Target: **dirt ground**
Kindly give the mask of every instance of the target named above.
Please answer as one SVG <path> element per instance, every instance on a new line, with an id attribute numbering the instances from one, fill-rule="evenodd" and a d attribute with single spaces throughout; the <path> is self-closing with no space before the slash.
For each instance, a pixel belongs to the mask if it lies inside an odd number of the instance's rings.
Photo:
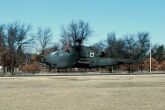
<path id="1" fill-rule="evenodd" d="M 0 110 L 165 110 L 165 75 L 161 74 L 162 75 L 105 75 L 98 76 L 100 75 L 90 76 L 51 76 L 19 77 L 0 77 Z"/>

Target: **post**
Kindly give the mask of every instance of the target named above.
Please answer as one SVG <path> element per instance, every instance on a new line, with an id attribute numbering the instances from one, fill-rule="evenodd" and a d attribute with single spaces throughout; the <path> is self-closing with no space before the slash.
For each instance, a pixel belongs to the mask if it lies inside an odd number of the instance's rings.
<path id="1" fill-rule="evenodd" d="M 152 61 L 151 63 L 152 58 L 151 45 L 151 40 L 150 42 L 150 75 L 152 72 L 152 63 L 151 65 Z"/>
<path id="2" fill-rule="evenodd" d="M 28 64 L 28 60 L 27 57 L 28 59 L 27 54 L 26 52 L 26 73 L 28 73 L 28 67 L 27 62 Z"/>
<path id="3" fill-rule="evenodd" d="M 28 68 L 29 70 L 28 65 L 28 56 L 29 52 L 28 47 L 29 46 L 25 45 L 25 54 L 26 60 L 25 58 L 26 62 L 25 60 L 26 66 L 26 73 L 28 73 Z"/>

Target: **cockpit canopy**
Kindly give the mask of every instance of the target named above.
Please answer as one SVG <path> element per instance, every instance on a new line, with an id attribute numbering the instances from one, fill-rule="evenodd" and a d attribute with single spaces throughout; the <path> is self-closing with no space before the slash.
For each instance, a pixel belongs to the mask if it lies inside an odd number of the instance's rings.
<path id="1" fill-rule="evenodd" d="M 61 51 L 57 51 L 52 53 L 48 56 L 52 57 L 50 56 L 54 57 L 61 56 L 68 54 L 67 52 Z"/>

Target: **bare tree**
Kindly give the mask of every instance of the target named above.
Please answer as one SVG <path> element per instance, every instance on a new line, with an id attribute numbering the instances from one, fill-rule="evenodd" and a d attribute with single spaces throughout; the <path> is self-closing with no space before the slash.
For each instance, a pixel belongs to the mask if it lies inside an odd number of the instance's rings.
<path id="1" fill-rule="evenodd" d="M 116 34 L 114 33 L 109 33 L 107 37 L 107 45 L 108 45 L 106 49 L 106 54 L 108 57 L 119 58 L 137 58 L 138 55 L 141 55 L 139 54 L 145 51 L 148 51 L 149 47 L 149 33 L 143 32 L 139 32 L 137 35 L 133 34 L 131 34 L 125 35 L 124 39 L 118 39 L 116 38 Z"/>
<path id="2" fill-rule="evenodd" d="M 2 65 L 2 68 L 4 72 L 4 67 L 3 56 L 5 53 L 5 49 L 6 51 L 5 46 L 5 35 L 4 28 L 5 26 L 4 25 L 0 25 L 0 65 Z"/>
<path id="3" fill-rule="evenodd" d="M 125 52 L 126 54 L 125 43 L 123 39 L 118 39 L 116 38 L 116 34 L 114 33 L 109 33 L 107 36 L 107 47 L 105 51 L 107 57 L 120 58 L 125 58 L 126 55 Z"/>
<path id="4" fill-rule="evenodd" d="M 59 43 L 54 43 L 53 48 L 52 46 L 53 50 L 54 51 L 60 50 L 59 49 Z"/>
<path id="5" fill-rule="evenodd" d="M 50 43 L 52 39 L 52 33 L 50 28 L 40 28 L 42 27 L 38 28 L 37 35 L 37 39 L 41 47 L 41 54 L 44 54 L 45 50 L 48 46 Z"/>
<path id="6" fill-rule="evenodd" d="M 160 63 L 165 60 L 165 50 L 164 45 L 158 45 L 160 46 L 156 45 L 152 48 L 152 57 L 154 58 Z"/>
<path id="7" fill-rule="evenodd" d="M 46 53 L 43 55 L 47 55 L 58 50 L 59 48 L 59 44 L 58 43 L 54 43 L 54 45 L 49 47 L 50 48 L 46 48 L 44 52 Z"/>
<path id="8" fill-rule="evenodd" d="M 5 45 L 5 35 L 4 28 L 5 26 L 4 25 L 0 25 L 0 49 L 2 49 Z"/>
<path id="9" fill-rule="evenodd" d="M 97 43 L 96 43 L 91 46 L 92 49 L 93 47 L 93 49 L 96 53 L 97 54 L 101 57 L 105 57 L 106 41 L 105 43 L 105 41 L 101 41 Z"/>
<path id="10" fill-rule="evenodd" d="M 133 34 L 129 34 L 125 36 L 125 40 L 126 46 L 128 53 L 129 58 L 133 58 L 137 57 L 140 53 L 146 51 L 146 53 L 149 49 L 150 44 L 149 33 L 145 32 L 139 32 L 137 35 Z"/>
<path id="11" fill-rule="evenodd" d="M 10 72 L 13 76 L 14 70 L 14 69 L 20 65 L 22 62 L 23 64 L 23 51 L 22 47 L 25 45 L 30 44 L 28 43 L 32 42 L 33 38 L 31 36 L 29 32 L 30 32 L 30 25 L 22 24 L 21 24 L 17 22 L 13 22 L 15 23 L 11 23 L 6 26 L 6 31 L 7 33 L 5 34 L 6 48 L 7 50 L 3 56 L 3 60 L 5 67 Z"/>
<path id="12" fill-rule="evenodd" d="M 136 38 L 137 38 L 136 35 L 132 34 L 127 34 L 129 35 L 125 35 L 124 40 L 125 40 L 125 44 L 127 51 L 128 55 L 127 53 L 128 58 L 135 58 L 133 57 L 137 56 L 138 53 L 137 52 L 138 46 Z"/>
<path id="13" fill-rule="evenodd" d="M 115 57 L 116 55 L 116 48 L 115 50 L 116 46 L 115 48 L 117 40 L 116 37 L 116 33 L 108 33 L 106 43 L 107 41 L 107 47 L 105 51 L 107 57 Z"/>
<path id="14" fill-rule="evenodd" d="M 90 28 L 89 24 L 81 20 L 79 22 L 75 22 L 73 21 L 65 28 L 63 28 L 61 35 L 62 39 L 61 40 L 64 45 L 65 45 L 64 47 L 65 49 L 65 46 L 82 45 L 83 42 L 88 39 L 88 38 L 92 33 L 91 29 Z"/>
<path id="15" fill-rule="evenodd" d="M 138 51 L 140 51 L 145 50 L 143 51 L 148 51 L 150 46 L 150 42 L 149 33 L 147 32 L 139 32 L 137 35 L 138 39 L 138 43 L 139 47 L 140 50 Z"/>
<path id="16" fill-rule="evenodd" d="M 115 44 L 117 40 L 116 37 L 116 33 L 108 33 L 107 38 L 107 42 L 108 46 L 109 46 L 113 47 Z"/>
<path id="17" fill-rule="evenodd" d="M 104 41 L 100 41 L 100 42 L 94 44 L 90 47 L 94 48 L 95 51 L 99 53 L 100 52 L 104 52 L 106 47 L 106 45 Z"/>

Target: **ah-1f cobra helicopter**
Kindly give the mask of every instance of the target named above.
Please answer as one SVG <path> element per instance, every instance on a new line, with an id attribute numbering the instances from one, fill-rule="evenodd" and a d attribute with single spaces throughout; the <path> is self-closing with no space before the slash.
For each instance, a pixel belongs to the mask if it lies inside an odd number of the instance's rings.
<path id="1" fill-rule="evenodd" d="M 97 67 L 112 66 L 122 64 L 133 64 L 138 63 L 142 61 L 146 53 L 144 51 L 139 54 L 136 59 L 123 59 L 105 58 L 101 56 L 103 55 L 99 54 L 98 54 L 93 50 L 88 47 L 82 46 L 73 46 L 70 52 L 58 51 L 54 52 L 50 54 L 46 57 L 44 58 L 42 62 L 43 62 L 49 65 L 49 66 L 61 69 L 62 68 L 70 68 L 74 67 L 87 68 Z"/>

